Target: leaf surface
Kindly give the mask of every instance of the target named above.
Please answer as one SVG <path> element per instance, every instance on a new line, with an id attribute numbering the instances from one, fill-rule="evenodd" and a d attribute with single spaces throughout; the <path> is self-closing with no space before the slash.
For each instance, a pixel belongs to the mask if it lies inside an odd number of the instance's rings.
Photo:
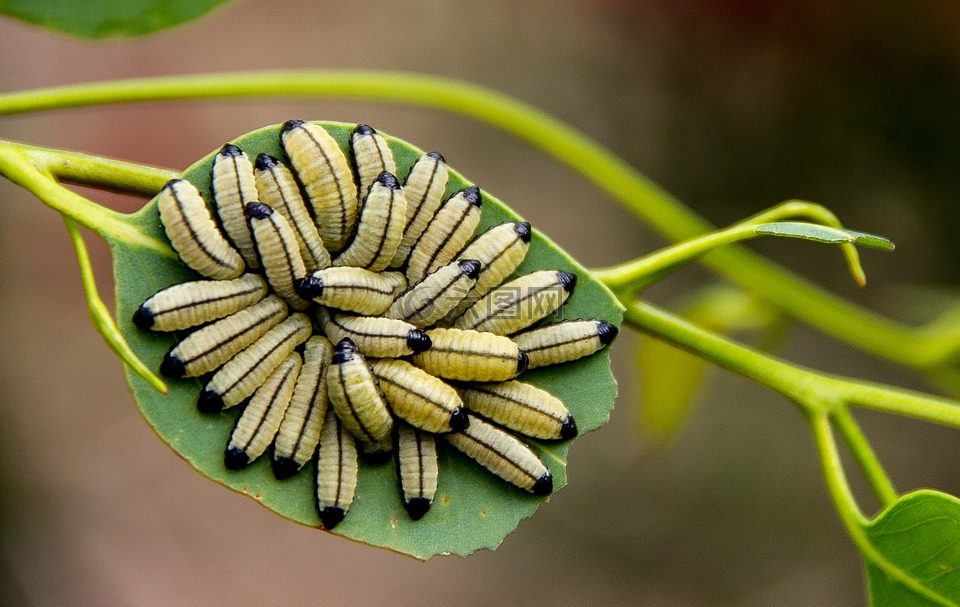
<path id="1" fill-rule="evenodd" d="M 547 498 L 533 496 L 504 482 L 440 441 L 440 482 L 434 506 L 421 521 L 411 521 L 402 506 L 394 464 L 362 465 L 357 497 L 345 519 L 332 533 L 423 559 L 446 553 L 466 555 L 483 548 L 493 549 Z M 202 414 L 195 408 L 201 380 L 170 380 L 170 394 L 164 397 L 128 370 L 127 376 L 137 402 L 148 423 L 172 449 L 205 477 L 255 499 L 277 514 L 307 526 L 320 526 L 315 506 L 315 463 L 311 463 L 293 477 L 280 482 L 273 477 L 267 454 L 242 471 L 228 471 L 223 464 L 223 452 L 241 407 L 216 415 Z M 111 242 L 115 265 L 119 326 L 135 351 L 152 368 L 157 369 L 164 354 L 175 343 L 174 337 L 138 329 L 130 320 L 135 309 L 156 291 L 197 276 L 177 260 L 119 242 Z M 582 433 L 596 429 L 607 422 L 617 390 L 606 349 L 588 358 L 523 374 L 520 378 L 544 388 L 566 402 Z M 530 251 L 518 273 L 550 268 L 572 270 L 579 278 L 576 290 L 561 311 L 563 318 L 595 317 L 620 326 L 623 310 L 611 293 L 549 239 L 535 230 Z M 253 159 L 260 151 L 285 160 L 279 141 L 279 124 L 249 133 L 233 141 Z M 556 490 L 566 485 L 565 463 L 571 442 L 546 443 L 529 440 L 553 474 Z M 484 192 L 483 219 L 478 230 L 519 217 L 488 193 Z M 384 134 L 394 152 L 401 181 L 422 151 Z M 212 153 L 186 170 L 183 176 L 195 183 L 209 200 Z M 134 218 L 137 225 L 149 235 L 165 240 L 155 202 L 151 202 Z M 346 150 L 347 140 L 354 125 L 322 122 Z M 451 170 L 448 195 L 470 183 Z"/>

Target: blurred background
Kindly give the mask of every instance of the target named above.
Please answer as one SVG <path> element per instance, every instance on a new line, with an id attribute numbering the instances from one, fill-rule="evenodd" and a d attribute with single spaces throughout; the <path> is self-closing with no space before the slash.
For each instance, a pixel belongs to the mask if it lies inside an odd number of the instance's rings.
<path id="1" fill-rule="evenodd" d="M 18 188 L 0 180 L 0 308 L 4 329 L 0 366 L 0 594 L 11 604 L 55 605 L 364 604 L 637 604 L 665 606 L 865 605 L 861 564 L 828 499 L 806 423 L 785 399 L 727 372 L 710 374 L 695 416 L 667 445 L 641 431 L 633 333 L 622 336 L 613 351 L 622 393 L 610 424 L 575 444 L 569 466 L 570 486 L 558 493 L 496 551 L 421 563 L 294 525 L 200 477 L 157 440 L 137 413 L 116 361 L 87 320 L 76 262 L 60 217 Z M 136 41 L 76 41 L 0 17 L 0 86 L 5 91 L 123 77 L 264 68 L 378 68 L 454 76 L 517 96 L 593 136 L 716 224 L 726 224 L 794 196 L 827 204 L 851 227 L 886 235 L 899 244 L 895 254 L 863 253 L 870 286 L 856 289 L 833 248 L 789 241 L 761 242 L 756 248 L 844 296 L 902 319 L 929 318 L 946 296 L 956 300 L 960 206 L 960 5 L 945 0 L 917 3 L 733 0 L 659 2 L 353 1 L 258 3 L 242 0 L 220 8 L 198 22 Z M 661 239 L 572 173 L 504 134 L 451 115 L 372 103 L 273 100 L 154 104 L 77 110 L 1 119 L 0 137 L 182 168 L 244 131 L 293 118 L 361 121 L 445 155 L 451 165 L 499 197 L 590 267 L 616 263 L 664 245 Z M 901 490 L 924 486 L 960 493 L 960 439 L 954 431 L 877 415 L 863 415 L 864 426 Z M 922 379 L 800 326 L 782 348 L 783 357 L 825 370 L 923 389 Z M 653 291 L 654 300 L 667 305 L 681 293 L 714 277 L 692 268 Z M 107 250 L 90 238 L 102 293 L 111 292 Z M 142 202 L 96 193 L 96 199 L 130 211 Z"/>

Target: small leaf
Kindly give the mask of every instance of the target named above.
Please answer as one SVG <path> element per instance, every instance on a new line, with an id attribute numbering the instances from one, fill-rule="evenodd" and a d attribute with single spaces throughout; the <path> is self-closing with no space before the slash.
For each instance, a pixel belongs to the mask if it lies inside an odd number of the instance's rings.
<path id="1" fill-rule="evenodd" d="M 892 251 L 895 247 L 891 241 L 883 237 L 847 229 L 802 222 L 779 222 L 775 223 L 762 224 L 756 227 L 755 232 L 759 234 L 798 238 L 833 244 L 850 243 Z"/>
<path id="2" fill-rule="evenodd" d="M 332 533 L 424 559 L 443 553 L 465 555 L 482 548 L 493 549 L 545 500 L 508 485 L 453 449 L 441 448 L 439 489 L 432 509 L 421 521 L 411 521 L 402 506 L 393 465 L 362 465 L 357 497 L 345 519 Z M 142 413 L 161 439 L 200 473 L 225 486 L 253 498 L 275 513 L 307 526 L 320 526 L 315 506 L 315 463 L 288 480 L 276 481 L 265 456 L 243 471 L 228 471 L 223 464 L 223 452 L 241 407 L 216 415 L 200 414 L 195 404 L 202 384 L 199 380 L 169 381 L 170 396 L 163 396 L 128 370 L 127 377 Z M 139 329 L 129 320 L 135 309 L 158 289 L 196 277 L 183 264 L 142 248 L 113 241 L 119 326 L 138 355 L 155 369 L 175 338 Z M 551 392 L 567 404 L 582 433 L 596 429 L 607 422 L 617 390 L 606 349 L 596 355 L 552 368 L 543 368 L 524 374 L 522 378 Z M 620 326 L 623 309 L 608 290 L 550 240 L 534 230 L 531 248 L 518 273 L 550 268 L 565 269 L 579 275 L 576 291 L 561 311 L 564 318 L 597 317 Z M 283 159 L 278 125 L 263 128 L 234 140 L 251 158 L 262 152 Z M 553 473 L 555 489 L 566 485 L 565 464 L 571 441 L 548 443 L 529 441 Z M 485 191 L 481 229 L 519 217 Z M 422 152 L 409 144 L 385 135 L 396 158 L 398 176 L 403 178 Z M 209 196 L 212 153 L 189 168 L 183 175 Z M 136 225 L 147 234 L 164 239 L 155 203 L 150 203 L 135 218 Z M 354 124 L 322 123 L 345 149 Z M 462 176 L 451 171 L 448 195 L 468 184 Z"/>
<path id="3" fill-rule="evenodd" d="M 960 606 L 960 500 L 950 495 L 930 490 L 921 490 L 903 496 L 873 521 L 864 527 L 869 549 L 862 552 L 865 560 L 871 606 L 876 607 L 899 607 Z"/>
<path id="4" fill-rule="evenodd" d="M 0 13 L 63 33 L 89 38 L 102 38 L 143 35 L 178 25 L 201 16 L 227 0 L 100 0 L 80 3 L 75 0 L 0 0 Z"/>
<path id="5" fill-rule="evenodd" d="M 641 430 L 656 440 L 663 441 L 673 438 L 689 418 L 708 368 L 708 363 L 703 359 L 660 340 L 645 337 L 640 340 L 636 354 L 640 384 L 641 401 L 639 409 Z M 702 327 L 721 334 L 772 327 L 777 324 L 778 316 L 775 309 L 739 289 L 723 285 L 714 285 L 699 290 L 677 309 L 682 317 Z"/>

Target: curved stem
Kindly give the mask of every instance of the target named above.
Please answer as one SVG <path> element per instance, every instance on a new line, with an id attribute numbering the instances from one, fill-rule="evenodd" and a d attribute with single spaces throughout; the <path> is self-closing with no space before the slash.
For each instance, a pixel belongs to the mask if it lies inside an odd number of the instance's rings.
<path id="1" fill-rule="evenodd" d="M 596 269 L 591 271 L 594 276 L 609 287 L 620 291 L 629 297 L 637 294 L 661 279 L 667 274 L 713 250 L 722 246 L 749 239 L 766 236 L 798 237 L 794 234 L 760 230 L 783 225 L 818 225 L 797 223 L 784 224 L 780 223 L 762 223 L 742 222 L 733 226 L 691 239 L 629 262 L 612 267 Z M 859 283 L 863 273 L 855 250 L 853 256 L 847 255 L 847 261 L 855 264 L 850 267 L 851 272 Z M 844 239 L 840 245 L 847 247 L 854 246 Z"/>
<path id="2" fill-rule="evenodd" d="M 712 226 L 596 142 L 530 106 L 494 91 L 445 78 L 390 72 L 344 72 L 290 71 L 148 78 L 51 88 L 0 95 L 0 115 L 110 103 L 224 97 L 317 96 L 411 103 L 470 116 L 518 136 L 570 166 L 670 239 L 681 240 L 712 230 Z M 793 274 L 739 247 L 718 250 L 703 258 L 710 267 L 788 313 L 865 350 L 915 368 L 935 367 L 960 344 L 944 341 L 881 316 L 825 292 Z"/>
<path id="3" fill-rule="evenodd" d="M 71 219 L 63 217 L 76 253 L 90 318 L 95 328 L 101 335 L 112 350 L 138 374 L 160 392 L 164 394 L 168 392 L 166 384 L 153 373 L 137 356 L 122 335 L 104 302 L 99 296 L 88 252 L 77 224 Z"/>
<path id="4" fill-rule="evenodd" d="M 831 418 L 841 436 L 847 444 L 875 494 L 882 508 L 887 508 L 897 500 L 898 494 L 889 477 L 886 473 L 856 421 L 846 407 L 834 409 L 831 414 Z"/>
<path id="5" fill-rule="evenodd" d="M 59 181 L 73 184 L 93 187 L 108 191 L 152 197 L 158 192 L 167 181 L 179 177 L 179 173 L 172 170 L 138 164 L 76 152 L 39 147 L 0 140 L 0 146 L 16 146 L 23 150 L 39 169 L 47 172 Z"/>
<path id="6" fill-rule="evenodd" d="M 0 144 L 0 172 L 35 195 L 43 202 L 66 217 L 92 230 L 108 241 L 118 241 L 149 249 L 169 257 L 177 257 L 168 244 L 147 235 L 130 221 L 132 216 L 110 210 L 60 185 L 30 154 L 28 148 L 7 142 Z"/>

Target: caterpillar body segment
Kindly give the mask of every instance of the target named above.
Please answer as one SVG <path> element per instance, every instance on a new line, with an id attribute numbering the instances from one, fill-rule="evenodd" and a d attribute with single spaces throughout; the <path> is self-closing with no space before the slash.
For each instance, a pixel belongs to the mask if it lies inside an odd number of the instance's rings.
<path id="1" fill-rule="evenodd" d="M 342 250 L 353 231 L 358 211 L 358 191 L 348 160 L 335 139 L 323 128 L 314 124 L 297 120 L 291 120 L 283 124 L 281 138 L 284 149 L 304 189 L 325 248 L 331 253 Z"/>
<path id="2" fill-rule="evenodd" d="M 282 479 L 292 476 L 314 456 L 328 405 L 326 374 L 334 347 L 325 337 L 316 335 L 309 338 L 304 345 L 302 370 L 299 375 L 288 407 L 276 435 L 272 465 L 275 478 Z"/>
<path id="3" fill-rule="evenodd" d="M 579 319 L 547 324 L 516 334 L 511 337 L 528 355 L 531 369 L 576 360 L 593 354 L 611 343 L 619 333 L 617 327 L 606 321 L 593 319 Z"/>
<path id="4" fill-rule="evenodd" d="M 400 244 L 389 267 L 398 268 L 404 265 L 413 247 L 441 204 L 449 176 L 444 157 L 435 151 L 424 155 L 415 163 L 407 177 L 403 187 L 407 204 L 404 228 Z"/>
<path id="5" fill-rule="evenodd" d="M 395 175 L 397 170 L 393 154 L 384 138 L 373 128 L 364 124 L 358 124 L 351 135 L 351 153 L 356 171 L 359 195 L 361 198 L 366 197 L 368 191 L 372 184 L 382 172 L 387 172 Z"/>
<path id="6" fill-rule="evenodd" d="M 410 253 L 405 274 L 410 283 L 415 283 L 434 271 L 450 262 L 459 254 L 473 234 L 480 221 L 482 198 L 478 187 L 472 186 L 462 190 L 444 202 L 423 231 Z"/>
<path id="7" fill-rule="evenodd" d="M 564 440 L 572 438 L 577 435 L 578 430 L 574 419 L 563 402 L 545 390 L 532 385 L 514 380 L 500 383 L 474 383 L 461 386 L 458 391 L 464 402 L 470 410 L 508 429 L 530 437 L 548 440 Z"/>
<path id="8" fill-rule="evenodd" d="M 267 295 L 268 285 L 263 278 L 255 274 L 245 274 L 238 278 L 230 280 L 202 280 L 176 284 L 160 291 L 145 301 L 135 312 L 133 318 L 134 324 L 141 328 L 164 332 L 177 331 L 201 325 L 233 314 L 263 299 Z"/>
<path id="9" fill-rule="evenodd" d="M 302 363 L 300 356 L 295 353 L 290 353 L 255 392 L 238 420 L 224 455 L 225 468 L 236 470 L 244 468 L 264 453 L 274 439 L 290 402 Z"/>
<path id="10" fill-rule="evenodd" d="M 434 328 L 426 332 L 432 344 L 430 349 L 414 355 L 411 360 L 417 366 L 435 376 L 453 380 L 491 382 L 511 379 L 524 371 L 528 364 L 527 355 L 512 341 L 508 338 L 489 333 L 451 328 Z"/>
<path id="11" fill-rule="evenodd" d="M 393 257 L 401 240 L 406 204 L 404 194 L 393 174 L 386 172 L 381 172 L 370 186 L 357 223 L 356 232 L 348 247 L 337 257 L 333 260 L 333 265 L 358 267 L 377 272 L 386 269 Z"/>
<path id="12" fill-rule="evenodd" d="M 520 488 L 537 495 L 549 495 L 553 489 L 553 479 L 549 470 L 529 447 L 515 437 L 496 426 L 471 415 L 467 429 L 462 432 L 449 434 L 444 437 L 448 443 L 465 454 L 496 475 Z"/>
<path id="13" fill-rule="evenodd" d="M 211 173 L 211 183 L 215 205 L 223 230 L 242 256 L 248 267 L 258 269 L 259 265 L 250 230 L 243 211 L 248 203 L 258 200 L 253 167 L 248 156 L 237 146 L 226 143 L 215 157 Z"/>
<path id="14" fill-rule="evenodd" d="M 378 317 L 353 316 L 330 312 L 321 307 L 317 311 L 318 322 L 333 343 L 348 337 L 364 355 L 375 358 L 395 358 L 408 356 L 431 348 L 431 342 L 426 332 L 410 324 L 400 320 Z"/>
<path id="15" fill-rule="evenodd" d="M 223 235 L 213 218 L 204 200 L 195 186 L 186 180 L 176 179 L 165 183 L 157 201 L 161 222 L 173 248 L 186 265 L 204 277 L 220 280 L 238 278 L 246 268 L 244 260 Z"/>
<path id="16" fill-rule="evenodd" d="M 198 401 L 198 409 L 205 412 L 214 412 L 237 405 L 253 393 L 291 352 L 310 337 L 312 330 L 310 319 L 302 313 L 295 313 L 268 331 L 254 343 L 232 358 L 213 375 L 200 394 Z"/>
<path id="17" fill-rule="evenodd" d="M 452 326 L 459 328 L 490 332 L 499 335 L 510 335 L 526 328 L 556 311 L 564 304 L 573 291 L 576 283 L 576 275 L 565 271 L 551 270 L 544 270 L 524 275 L 489 292 L 470 307 Z"/>
<path id="18" fill-rule="evenodd" d="M 310 303 L 299 296 L 294 287 L 294 282 L 306 276 L 306 270 L 294 232 L 287 220 L 269 206 L 258 202 L 253 202 L 247 205 L 246 210 L 257 251 L 260 257 L 268 282 L 277 294 L 284 298 L 293 309 L 304 310 Z"/>
<path id="19" fill-rule="evenodd" d="M 370 360 L 371 367 L 392 413 L 413 427 L 432 433 L 443 433 L 461 431 L 467 426 L 467 413 L 463 402 L 455 389 L 436 377 L 403 360 L 389 359 Z"/>
<path id="20" fill-rule="evenodd" d="M 353 501 L 358 481 L 358 461 L 356 444 L 352 435 L 344 429 L 338 417 L 332 410 L 328 410 L 321 433 L 318 449 L 317 478 L 317 508 L 322 525 L 327 529 L 332 529 L 341 522 Z"/>
<path id="21" fill-rule="evenodd" d="M 337 343 L 327 373 L 328 392 L 330 403 L 347 430 L 360 441 L 379 442 L 389 435 L 393 427 L 393 420 L 376 380 L 364 357 L 350 339 L 346 338 Z"/>
<path id="22" fill-rule="evenodd" d="M 380 315 L 388 308 L 406 284 L 405 279 L 397 273 L 379 273 L 361 268 L 332 266 L 325 269 L 313 272 L 304 278 L 294 282 L 294 286 L 300 297 L 331 308 L 368 316 Z"/>
<path id="23" fill-rule="evenodd" d="M 256 159 L 254 173 L 259 197 L 259 201 L 271 207 L 285 217 L 293 229 L 305 267 L 309 271 L 323 269 L 330 265 L 331 258 L 310 215 L 294 177 L 290 171 L 274 157 L 261 153 Z"/>
<path id="24" fill-rule="evenodd" d="M 396 299 L 384 315 L 389 318 L 396 318 L 410 323 L 419 328 L 423 328 L 433 325 L 460 303 L 474 285 L 481 270 L 480 262 L 470 259 L 463 259 L 442 267 L 425 278 Z"/>
<path id="25" fill-rule="evenodd" d="M 502 282 L 520 266 L 529 248 L 531 239 L 531 229 L 528 222 L 505 222 L 488 229 L 472 241 L 460 254 L 459 259 L 474 259 L 480 262 L 481 268 L 475 285 L 465 297 L 444 319 L 445 324 L 450 325 L 466 311 L 473 304 Z"/>
<path id="26" fill-rule="evenodd" d="M 434 501 L 439 479 L 439 469 L 435 439 L 432 435 L 403 424 L 398 424 L 396 436 L 398 467 L 402 495 L 405 508 L 412 520 L 419 520 L 425 515 Z"/>
<path id="27" fill-rule="evenodd" d="M 210 372 L 224 364 L 286 318 L 288 313 L 288 306 L 283 300 L 273 294 L 253 305 L 201 328 L 184 338 L 165 355 L 160 367 L 161 373 L 170 378 L 196 377 Z"/>

